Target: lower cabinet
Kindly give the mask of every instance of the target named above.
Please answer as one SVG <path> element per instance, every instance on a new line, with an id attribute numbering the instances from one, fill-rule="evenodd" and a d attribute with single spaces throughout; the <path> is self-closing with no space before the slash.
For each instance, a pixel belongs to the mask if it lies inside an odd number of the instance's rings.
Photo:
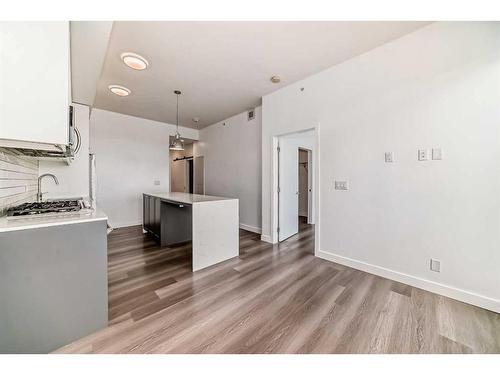
<path id="1" fill-rule="evenodd" d="M 0 235 L 0 354 L 42 353 L 48 353 L 87 335 L 104 328 L 108 325 L 107 227 L 106 220 L 10 231 Z"/>
<path id="2" fill-rule="evenodd" d="M 159 198 L 153 198 L 154 200 L 154 218 L 153 233 L 159 238 L 161 234 L 161 199 Z"/>
<path id="3" fill-rule="evenodd" d="M 149 209 L 149 196 L 143 194 L 143 228 L 145 231 L 149 231 L 150 229 Z"/>
<path id="4" fill-rule="evenodd" d="M 161 208 L 161 199 L 156 197 L 148 196 L 150 195 L 143 194 L 143 229 L 148 232 L 152 234 L 159 239 L 160 237 L 160 232 L 161 228 L 160 224 Z"/>

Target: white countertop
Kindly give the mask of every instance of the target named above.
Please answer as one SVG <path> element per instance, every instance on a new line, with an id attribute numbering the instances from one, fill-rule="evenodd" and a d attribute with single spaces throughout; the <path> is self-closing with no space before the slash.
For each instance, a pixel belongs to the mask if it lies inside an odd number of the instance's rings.
<path id="1" fill-rule="evenodd" d="M 100 210 L 87 209 L 83 209 L 77 212 L 70 212 L 62 214 L 32 215 L 34 216 L 21 216 L 14 219 L 9 219 L 5 216 L 0 218 L 0 233 L 19 230 L 40 228 L 63 225 L 83 223 L 97 221 L 108 220 L 107 216 Z"/>
<path id="2" fill-rule="evenodd" d="M 188 204 L 193 204 L 206 202 L 221 201 L 236 199 L 237 198 L 229 198 L 213 196 L 208 195 L 192 194 L 180 192 L 167 192 L 163 193 L 144 193 L 144 194 L 166 200 L 176 202 Z"/>

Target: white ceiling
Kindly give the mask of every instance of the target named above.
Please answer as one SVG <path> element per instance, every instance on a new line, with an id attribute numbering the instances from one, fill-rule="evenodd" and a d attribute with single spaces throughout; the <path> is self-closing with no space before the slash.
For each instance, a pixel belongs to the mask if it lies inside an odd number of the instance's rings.
<path id="1" fill-rule="evenodd" d="M 89 105 L 93 104 L 95 99 L 97 86 L 102 70 L 106 54 L 113 23 L 112 21 L 73 21 L 70 23 L 71 31 L 71 64 L 72 98 L 73 102 Z"/>
<path id="2" fill-rule="evenodd" d="M 181 89 L 180 106 L 181 125 L 196 128 L 204 127 L 261 104 L 261 97 L 284 86 L 358 55 L 426 25 L 422 22 L 213 22 L 122 21 L 114 23 L 101 76 L 98 83 L 94 107 L 121 113 L 169 123 L 176 123 L 174 89 Z M 122 52 L 135 52 L 149 59 L 150 67 L 144 71 L 135 71 L 125 66 L 119 58 Z M 133 91 L 129 97 L 119 97 L 107 91 L 109 84 L 124 85 Z M 282 80 L 280 84 L 272 84 L 269 78 L 278 74 Z M 193 116 L 200 119 L 198 125 L 192 121 Z"/>

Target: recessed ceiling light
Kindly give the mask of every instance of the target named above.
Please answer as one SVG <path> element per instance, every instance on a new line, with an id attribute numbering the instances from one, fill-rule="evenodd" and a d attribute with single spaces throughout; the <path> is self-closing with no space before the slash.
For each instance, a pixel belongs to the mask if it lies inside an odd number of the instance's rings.
<path id="1" fill-rule="evenodd" d="M 272 76 L 270 79 L 271 82 L 274 83 L 279 83 L 281 80 L 279 76 Z"/>
<path id="2" fill-rule="evenodd" d="M 111 92 L 117 95 L 122 97 L 127 96 L 131 93 L 131 90 L 123 86 L 117 85 L 109 85 L 108 88 Z"/>
<path id="3" fill-rule="evenodd" d="M 121 54 L 121 58 L 124 63 L 129 67 L 136 70 L 145 70 L 149 65 L 148 61 L 143 57 L 137 54 L 130 52 L 126 52 Z"/>

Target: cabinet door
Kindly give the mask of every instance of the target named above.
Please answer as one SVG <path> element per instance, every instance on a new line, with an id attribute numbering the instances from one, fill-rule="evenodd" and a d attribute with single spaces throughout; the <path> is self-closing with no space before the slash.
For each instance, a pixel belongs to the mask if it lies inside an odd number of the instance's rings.
<path id="1" fill-rule="evenodd" d="M 63 145 L 68 143 L 68 127 L 70 82 L 69 78 L 70 68 L 69 22 L 0 22 L 0 139 L 54 144 Z"/>
<path id="2" fill-rule="evenodd" d="M 159 238 L 160 236 L 160 232 L 161 228 L 160 224 L 161 218 L 161 199 L 157 198 L 155 198 L 155 205 L 154 203 L 155 210 L 154 208 L 155 214 L 155 225 L 154 232 Z"/>
<path id="3" fill-rule="evenodd" d="M 155 232 L 155 199 L 157 199 L 153 197 L 149 197 L 150 201 L 149 202 L 149 213 L 150 229 L 154 234 Z"/>
<path id="4" fill-rule="evenodd" d="M 150 222 L 149 218 L 150 216 L 149 212 L 150 208 L 149 207 L 150 197 L 146 195 L 143 195 L 143 227 L 145 230 L 149 230 L 150 228 Z"/>

